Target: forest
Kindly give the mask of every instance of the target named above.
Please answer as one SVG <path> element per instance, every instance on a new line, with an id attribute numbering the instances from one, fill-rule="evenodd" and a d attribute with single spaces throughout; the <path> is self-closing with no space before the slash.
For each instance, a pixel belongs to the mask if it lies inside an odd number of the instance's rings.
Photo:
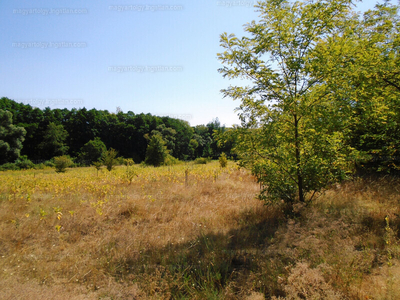
<path id="1" fill-rule="evenodd" d="M 15 142 L 18 134 L 11 134 L 9 130 L 3 130 L 0 139 L 13 145 L 7 153 L 6 147 L 0 148 L 3 152 L 0 163 L 12 163 L 21 156 L 35 163 L 42 163 L 57 156 L 70 155 L 78 165 L 89 165 L 100 157 L 91 155 L 87 151 L 88 143 L 101 148 L 101 152 L 111 148 L 117 151 L 119 157 L 130 158 L 139 163 L 145 160 L 147 147 L 152 136 L 156 134 L 161 136 L 169 155 L 183 161 L 191 160 L 201 157 L 217 158 L 223 152 L 231 153 L 232 143 L 218 146 L 215 137 L 216 133 L 224 133 L 227 129 L 216 119 L 205 125 L 200 125 L 192 127 L 185 121 L 168 117 L 159 117 L 148 114 L 136 114 L 130 111 L 126 113 L 119 111 L 115 113 L 93 109 L 89 110 L 85 108 L 75 109 L 52 109 L 48 107 L 42 110 L 4 97 L 0 99 L 0 117 L 3 121 L 1 126 L 5 128 L 6 118 L 2 115 L 6 111 L 11 112 L 12 120 L 7 122 L 15 127 L 24 129 L 26 133 L 20 132 L 20 144 Z"/>

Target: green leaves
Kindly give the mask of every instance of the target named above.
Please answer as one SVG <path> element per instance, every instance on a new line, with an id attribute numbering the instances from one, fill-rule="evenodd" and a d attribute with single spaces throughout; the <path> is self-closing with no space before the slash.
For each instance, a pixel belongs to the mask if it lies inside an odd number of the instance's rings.
<path id="1" fill-rule="evenodd" d="M 50 158 L 56 156 L 61 156 L 67 153 L 68 147 L 65 142 L 65 141 L 68 136 L 68 132 L 65 130 L 63 125 L 58 125 L 53 122 L 50 122 L 47 127 L 46 132 L 45 130 L 43 140 L 38 147 L 43 151 L 43 156 L 46 158 Z"/>
<path id="2" fill-rule="evenodd" d="M 104 153 L 101 159 L 102 164 L 105 165 L 108 171 L 112 171 L 114 167 L 117 163 L 117 159 L 116 158 L 118 153 L 115 149 L 111 148 L 104 152 Z"/>
<path id="3" fill-rule="evenodd" d="M 157 167 L 163 165 L 167 157 L 168 153 L 167 147 L 165 146 L 166 142 L 162 138 L 161 134 L 153 134 L 151 138 L 150 139 L 146 152 L 146 156 L 145 163 Z"/>
<path id="4" fill-rule="evenodd" d="M 330 92 L 341 105 L 342 110 L 347 112 L 347 125 L 350 130 L 348 137 L 348 142 L 351 146 L 364 153 L 364 157 L 371 157 L 363 161 L 363 165 L 369 164 L 371 172 L 396 170 L 396 149 L 400 147 L 397 136 L 399 129 L 399 110 L 400 90 L 396 82 L 400 82 L 399 46 L 398 41 L 400 24 L 398 14 L 398 7 L 386 2 L 382 5 L 377 5 L 375 10 L 371 10 L 365 13 L 363 17 L 346 20 L 347 25 L 340 34 L 335 35 L 319 43 L 314 54 L 314 61 L 315 71 L 324 77 L 324 84 Z"/>
<path id="5" fill-rule="evenodd" d="M 91 140 L 86 143 L 81 149 L 80 159 L 86 164 L 90 164 L 101 159 L 103 155 L 107 150 L 105 145 L 98 136 L 93 140 Z"/>
<path id="6" fill-rule="evenodd" d="M 19 127 L 12 124 L 12 115 L 10 112 L 0 109 L 0 164 L 12 162 L 19 157 L 22 147 L 22 143 L 25 139 L 26 131 L 23 127 Z"/>
<path id="7" fill-rule="evenodd" d="M 54 157 L 54 162 L 57 174 L 58 173 L 62 173 L 66 172 L 66 169 L 72 165 L 73 165 L 73 161 L 68 157 L 70 156 L 62 155 L 64 156 L 60 156 Z"/>
<path id="8" fill-rule="evenodd" d="M 257 7 L 260 14 L 260 21 L 247 24 L 244 29 L 251 35 L 240 39 L 233 35 L 221 34 L 221 44 L 226 50 L 218 56 L 224 67 L 218 70 L 227 78 L 246 78 L 253 85 L 244 87 L 232 86 L 222 91 L 225 96 L 242 100 L 239 110 L 243 128 L 238 129 L 238 139 L 236 150 L 240 155 L 243 163 L 250 167 L 264 187 L 260 197 L 270 203 L 282 199 L 290 203 L 297 201 L 305 202 L 311 201 L 316 192 L 320 191 L 328 185 L 344 178 L 347 164 L 345 157 L 351 155 L 353 149 L 345 145 L 344 141 L 347 131 L 348 111 L 336 99 L 330 88 L 324 85 L 324 77 L 329 68 L 337 70 L 331 64 L 321 65 L 322 62 L 331 62 L 323 55 L 331 51 L 322 43 L 340 31 L 347 18 L 351 19 L 350 10 L 351 0 L 293 2 L 268 0 L 259 3 Z"/>

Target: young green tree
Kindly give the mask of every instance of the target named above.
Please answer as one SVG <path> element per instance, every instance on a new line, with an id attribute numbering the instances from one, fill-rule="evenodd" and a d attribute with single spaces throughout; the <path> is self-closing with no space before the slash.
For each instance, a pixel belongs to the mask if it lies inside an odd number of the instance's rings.
<path id="1" fill-rule="evenodd" d="M 125 164 L 127 168 L 126 169 L 125 178 L 128 182 L 130 185 L 132 182 L 134 177 L 137 176 L 138 176 L 136 170 L 134 166 L 135 163 L 134 163 L 133 159 L 127 158 L 129 159 L 124 159 L 124 164 Z"/>
<path id="2" fill-rule="evenodd" d="M 331 183 L 345 177 L 346 157 L 351 150 L 342 143 L 346 132 L 343 122 L 345 117 L 337 105 L 333 96 L 322 86 L 323 78 L 314 76 L 312 55 L 315 50 L 316 43 L 340 29 L 350 12 L 351 0 L 309 0 L 305 1 L 265 0 L 256 6 L 261 14 L 259 23 L 254 21 L 244 27 L 250 36 L 239 39 L 235 35 L 221 34 L 221 45 L 226 51 L 217 55 L 224 66 L 218 71 L 229 79 L 240 78 L 248 80 L 251 84 L 245 87 L 235 86 L 222 90 L 224 95 L 242 101 L 239 108 L 242 127 L 237 130 L 238 138 L 236 149 L 240 154 L 243 162 L 251 169 L 265 187 L 260 196 L 269 203 L 282 199 L 289 203 L 296 201 L 305 202 L 311 201 L 316 193 Z"/>
<path id="3" fill-rule="evenodd" d="M 225 153 L 224 152 L 220 155 L 219 160 L 220 166 L 221 168 L 225 168 L 227 165 L 228 161 Z"/>
<path id="4" fill-rule="evenodd" d="M 157 167 L 163 164 L 167 158 L 168 152 L 165 142 L 160 134 L 153 134 L 150 140 L 147 148 L 146 153 L 145 163 Z"/>
<path id="5" fill-rule="evenodd" d="M 67 171 L 65 170 L 73 164 L 73 163 L 71 159 L 68 156 L 64 155 L 62 156 L 60 156 L 54 157 L 54 162 L 57 174 L 58 173 L 63 173 Z"/>
<path id="6" fill-rule="evenodd" d="M 111 171 L 117 163 L 117 161 L 116 157 L 118 153 L 115 149 L 111 148 L 105 152 L 101 160 L 101 161 L 106 167 L 108 171 Z"/>
<path id="7" fill-rule="evenodd" d="M 96 168 L 97 172 L 97 176 L 98 176 L 98 172 L 102 169 L 101 168 L 103 165 L 102 161 L 94 161 L 92 165 Z"/>
<path id="8" fill-rule="evenodd" d="M 12 114 L 8 111 L 0 110 L 0 165 L 8 162 L 12 162 L 19 157 L 22 147 L 22 143 L 26 134 L 26 130 L 22 127 L 19 127 L 12 124 Z"/>
<path id="9" fill-rule="evenodd" d="M 58 125 L 54 122 L 50 122 L 47 127 L 46 131 L 45 131 L 43 140 L 39 147 L 42 151 L 43 157 L 47 159 L 56 156 L 62 156 L 66 154 L 69 148 L 65 142 L 68 136 L 68 132 L 65 130 L 63 125 Z"/>
<path id="10" fill-rule="evenodd" d="M 172 128 L 166 127 L 165 124 L 161 124 L 154 130 L 152 132 L 153 136 L 155 134 L 160 134 L 162 138 L 165 142 L 165 146 L 166 146 L 168 150 L 170 155 L 173 155 L 173 151 L 175 147 L 176 137 L 176 130 L 175 130 Z"/>
<path id="11" fill-rule="evenodd" d="M 80 158 L 86 162 L 86 164 L 90 164 L 101 159 L 103 155 L 107 150 L 105 145 L 98 136 L 93 140 L 91 140 L 86 143 L 81 149 L 81 153 Z"/>

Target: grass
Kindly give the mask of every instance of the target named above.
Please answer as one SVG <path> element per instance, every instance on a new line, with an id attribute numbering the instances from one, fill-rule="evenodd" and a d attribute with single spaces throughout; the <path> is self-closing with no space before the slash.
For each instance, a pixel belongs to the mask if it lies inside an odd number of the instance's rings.
<path id="1" fill-rule="evenodd" d="M 221 169 L 217 161 L 204 165 L 190 164 L 156 168 L 135 166 L 132 180 L 132 169 L 118 167 L 110 173 L 104 169 L 97 174 L 96 168 L 75 168 L 58 175 L 53 169 L 0 172 L 0 299 L 265 299 L 276 298 L 289 299 L 396 299 L 400 293 L 399 202 L 399 180 L 390 178 L 357 180 L 329 189 L 309 207 L 297 207 L 296 219 L 285 218 L 281 207 L 266 207 L 255 197 L 259 191 L 259 186 L 251 175 L 230 162 L 227 168 Z"/>

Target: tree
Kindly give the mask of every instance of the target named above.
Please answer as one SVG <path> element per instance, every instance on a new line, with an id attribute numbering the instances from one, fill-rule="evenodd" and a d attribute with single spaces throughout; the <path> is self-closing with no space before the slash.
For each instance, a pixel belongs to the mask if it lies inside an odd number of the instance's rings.
<path id="1" fill-rule="evenodd" d="M 22 127 L 19 127 L 12 124 L 12 113 L 4 110 L 0 110 L 0 165 L 8 162 L 12 162 L 19 157 L 21 150 L 23 146 L 22 143 L 26 134 L 26 130 Z"/>
<path id="2" fill-rule="evenodd" d="M 105 152 L 101 160 L 101 161 L 106 167 L 108 171 L 111 171 L 117 163 L 116 157 L 118 152 L 115 149 L 111 148 Z"/>
<path id="3" fill-rule="evenodd" d="M 97 172 L 97 177 L 98 175 L 98 173 L 103 165 L 102 161 L 94 161 L 92 165 L 96 168 Z"/>
<path id="4" fill-rule="evenodd" d="M 85 161 L 86 164 L 91 164 L 96 161 L 99 161 L 107 150 L 105 145 L 98 136 L 93 140 L 91 140 L 86 143 L 81 149 L 81 153 L 80 158 Z"/>
<path id="5" fill-rule="evenodd" d="M 77 109 L 73 108 L 69 113 L 66 122 L 64 123 L 66 130 L 71 134 L 68 138 L 68 143 L 70 147 L 70 153 L 75 156 L 77 156 L 80 149 L 87 141 L 94 139 L 95 136 L 98 136 L 98 132 L 96 132 L 96 127 L 98 120 L 98 116 L 97 111 L 93 110 L 89 111 L 85 108 Z M 105 144 L 110 145 L 109 142 Z"/>
<path id="6" fill-rule="evenodd" d="M 52 122 L 51 121 L 48 125 L 46 130 L 44 134 L 43 141 L 39 146 L 40 149 L 42 149 L 43 156 L 47 159 L 56 156 L 62 156 L 66 154 L 68 150 L 68 146 L 66 145 L 65 141 L 68 136 L 68 132 L 64 129 L 63 125 L 58 125 Z"/>
<path id="7" fill-rule="evenodd" d="M 212 142 L 212 138 L 209 132 L 209 128 L 207 126 L 203 125 L 198 125 L 194 127 L 194 132 L 193 139 L 197 141 L 198 145 L 196 148 L 195 155 L 197 157 L 205 156 L 206 157 L 210 156 L 210 145 Z"/>
<path id="8" fill-rule="evenodd" d="M 226 167 L 228 162 L 227 159 L 226 154 L 224 152 L 220 155 L 219 160 L 220 166 L 221 168 L 225 168 Z"/>
<path id="9" fill-rule="evenodd" d="M 191 139 L 189 143 L 189 156 L 191 160 L 192 158 L 192 160 L 196 158 L 195 152 L 196 154 L 196 149 L 197 149 L 199 145 L 196 139 Z"/>
<path id="10" fill-rule="evenodd" d="M 211 141 L 208 148 L 206 145 L 206 152 L 204 156 L 211 157 L 215 159 L 219 157 L 221 153 L 221 151 L 218 146 L 217 142 L 214 136 L 225 131 L 226 130 L 225 126 L 221 126 L 220 122 L 218 118 L 215 119 L 212 120 L 214 121 L 209 122 L 206 126 L 208 129 L 208 133 Z"/>
<path id="11" fill-rule="evenodd" d="M 213 134 L 213 138 L 216 142 L 218 148 L 229 157 L 236 157 L 236 155 L 233 150 L 236 143 L 236 139 L 237 137 L 235 129 L 231 128 L 227 128 L 229 129 L 218 131 L 217 131 Z"/>
<path id="12" fill-rule="evenodd" d="M 160 124 L 162 125 L 157 126 L 156 130 L 154 130 L 152 131 L 152 135 L 156 134 L 160 134 L 162 138 L 165 142 L 165 146 L 166 146 L 170 154 L 172 155 L 175 147 L 176 135 L 176 130 L 172 129 L 174 128 L 166 127 L 165 124 Z"/>
<path id="13" fill-rule="evenodd" d="M 400 31 L 399 6 L 390 5 L 390 1 L 385 1 L 383 5 L 376 5 L 375 9 L 367 11 L 362 17 L 347 20 L 343 30 L 318 43 L 313 59 L 319 67 L 314 69 L 316 76 L 324 76 L 324 86 L 336 93 L 336 98 L 341 104 L 342 109 L 348 110 L 350 134 L 348 136 L 348 143 L 360 152 L 360 157 L 363 167 L 361 168 L 361 161 L 356 164 L 358 169 L 362 169 L 362 172 L 396 171 L 400 170 L 398 160 L 400 143 L 398 138 L 400 131 L 400 55 Z"/>
<path id="14" fill-rule="evenodd" d="M 165 141 L 163 140 L 161 135 L 159 134 L 153 134 L 150 140 L 147 148 L 146 153 L 145 163 L 157 167 L 163 164 L 164 164 L 166 157 L 167 159 L 168 152 Z"/>
<path id="15" fill-rule="evenodd" d="M 21 150 L 21 155 L 28 155 L 29 159 L 36 158 L 40 158 L 38 155 L 38 143 L 37 141 L 41 139 L 43 133 L 39 131 L 40 125 L 43 121 L 43 112 L 38 108 L 33 108 L 29 105 L 18 103 L 10 99 L 4 97 L 0 99 L 0 109 L 6 110 L 12 113 L 13 117 L 13 124 L 19 127 L 23 127 L 26 131 L 25 139 L 23 142 L 23 147 Z"/>
<path id="16" fill-rule="evenodd" d="M 73 163 L 69 156 L 63 155 L 64 156 L 60 156 L 54 157 L 54 162 L 57 174 L 58 173 L 62 173 L 66 172 L 66 168 L 67 168 L 74 164 Z"/>
<path id="17" fill-rule="evenodd" d="M 265 187 L 259 197 L 270 203 L 282 199 L 289 203 L 296 201 L 305 202 L 311 201 L 316 193 L 329 184 L 344 178 L 346 167 L 346 156 L 351 154 L 351 149 L 343 143 L 346 130 L 344 113 L 339 108 L 333 96 L 323 84 L 323 78 L 314 76 L 315 65 L 312 56 L 317 42 L 329 36 L 340 29 L 350 12 L 351 0 L 312 0 L 291 2 L 283 0 L 267 0 L 256 5 L 261 14 L 259 23 L 253 21 L 244 28 L 252 36 L 239 39 L 234 35 L 221 34 L 221 45 L 226 51 L 217 55 L 224 66 L 218 71 L 228 78 L 244 78 L 253 84 L 246 87 L 232 86 L 221 91 L 225 95 L 242 101 L 239 108 L 242 125 L 237 131 L 238 137 L 236 149 L 241 155 L 242 162 L 249 167 Z"/>
<path id="18" fill-rule="evenodd" d="M 190 147 L 189 143 L 193 136 L 193 129 L 187 121 L 167 117 L 163 117 L 162 120 L 167 128 L 172 128 L 176 133 L 174 136 L 174 145 L 170 154 L 177 158 L 182 160 L 186 160 L 190 155 Z M 168 141 L 166 139 L 167 145 L 168 150 L 169 148 Z"/>

